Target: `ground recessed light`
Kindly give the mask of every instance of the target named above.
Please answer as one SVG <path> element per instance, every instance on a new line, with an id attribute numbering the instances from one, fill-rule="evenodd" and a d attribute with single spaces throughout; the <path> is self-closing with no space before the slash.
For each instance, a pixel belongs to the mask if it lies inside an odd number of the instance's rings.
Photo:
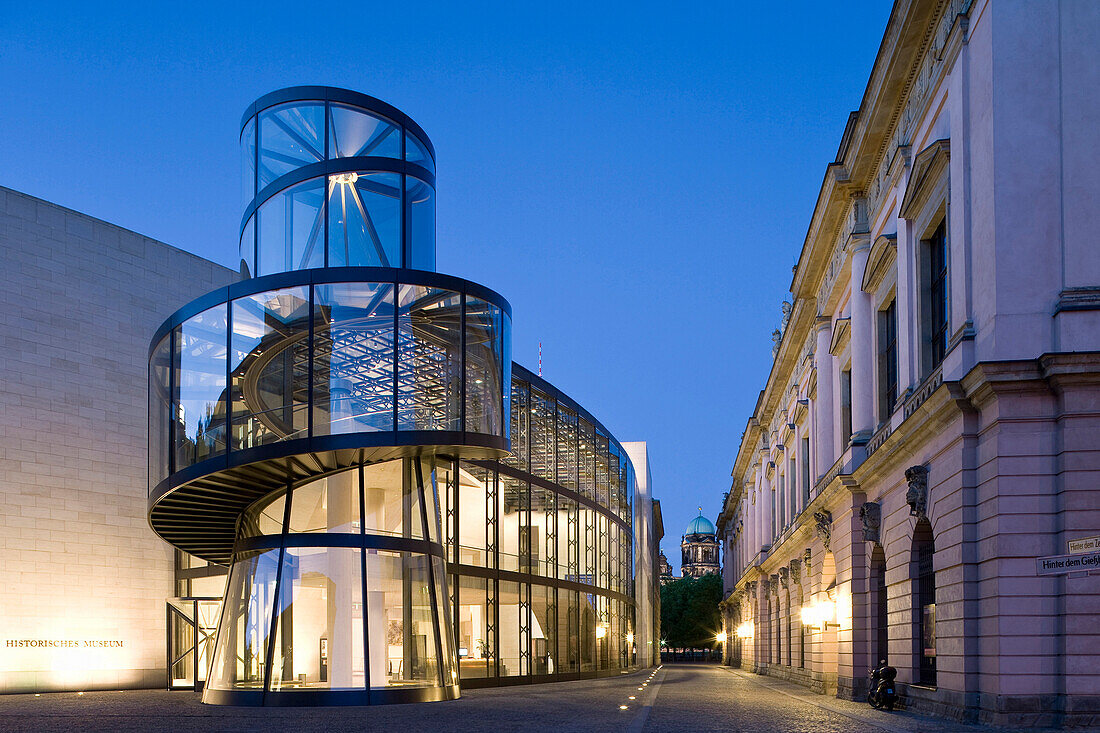
<path id="1" fill-rule="evenodd" d="M 625 710 L 628 709 L 628 706 L 624 705 L 620 705 L 619 707 L 621 710 Z"/>
<path id="2" fill-rule="evenodd" d="M 636 696 L 629 696 L 629 698 L 627 699 L 634 700 L 636 699 Z"/>

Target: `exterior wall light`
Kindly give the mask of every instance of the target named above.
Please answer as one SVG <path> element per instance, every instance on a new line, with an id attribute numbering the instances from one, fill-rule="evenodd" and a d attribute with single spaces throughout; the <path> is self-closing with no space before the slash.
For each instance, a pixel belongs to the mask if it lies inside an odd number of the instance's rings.
<path id="1" fill-rule="evenodd" d="M 716 641 L 720 644 L 724 644 L 727 640 L 727 634 L 723 631 L 716 634 Z"/>
<path id="2" fill-rule="evenodd" d="M 736 632 L 738 638 L 743 639 L 751 639 L 754 635 L 754 628 L 752 622 L 746 622 L 738 625 Z"/>
<path id="3" fill-rule="evenodd" d="M 839 624 L 835 623 L 836 613 L 836 602 L 830 599 L 825 601 L 817 600 L 801 609 L 801 618 L 803 626 L 814 627 L 822 631 L 827 630 L 830 626 L 839 628 Z"/>
<path id="4" fill-rule="evenodd" d="M 598 624 L 595 631 L 597 639 L 601 639 L 606 637 L 608 630 L 607 624 Z"/>
<path id="5" fill-rule="evenodd" d="M 627 633 L 626 636 L 626 641 L 628 645 L 633 645 L 635 640 L 634 634 L 632 633 Z"/>

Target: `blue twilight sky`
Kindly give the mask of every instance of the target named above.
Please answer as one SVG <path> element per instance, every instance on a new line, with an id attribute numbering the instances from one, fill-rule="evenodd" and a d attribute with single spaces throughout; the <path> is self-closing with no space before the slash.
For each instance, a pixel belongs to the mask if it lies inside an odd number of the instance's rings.
<path id="1" fill-rule="evenodd" d="M 544 376 L 596 415 L 621 440 L 648 440 L 656 496 L 661 499 L 667 536 L 661 545 L 676 565 L 680 535 L 699 505 L 712 520 L 718 513 L 743 428 L 771 366 L 771 340 L 827 164 L 834 157 L 848 114 L 858 107 L 890 11 L 888 0 L 842 2 L 593 3 L 260 3 L 6 3 L 0 15 L 0 184 L 95 216 L 235 268 L 242 201 L 237 137 L 241 113 L 254 98 L 284 85 L 321 84 L 349 87 L 386 100 L 415 118 L 432 138 L 438 154 L 438 270 L 484 283 L 509 298 L 514 310 L 514 359 L 535 370 L 542 341 Z"/>

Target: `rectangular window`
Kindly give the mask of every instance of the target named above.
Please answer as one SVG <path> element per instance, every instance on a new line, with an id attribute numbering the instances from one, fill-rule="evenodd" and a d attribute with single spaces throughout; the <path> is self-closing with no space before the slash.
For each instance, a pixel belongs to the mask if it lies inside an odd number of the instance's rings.
<path id="1" fill-rule="evenodd" d="M 777 528 L 776 535 L 780 533 L 781 529 L 785 527 L 787 523 L 785 480 L 784 474 L 778 474 L 778 507 L 779 527 Z"/>
<path id="2" fill-rule="evenodd" d="M 793 521 L 794 516 L 804 507 L 804 503 L 800 505 L 796 498 L 796 482 L 797 478 L 796 467 L 796 459 L 792 456 L 789 462 L 789 467 L 788 474 L 789 478 L 787 487 L 789 495 L 789 506 L 791 507 L 790 520 Z"/>
<path id="3" fill-rule="evenodd" d="M 803 507 L 807 506 L 810 501 L 810 490 L 811 486 L 810 479 L 810 438 L 804 437 L 801 445 L 802 449 L 801 454 L 802 472 L 801 477 L 802 503 Z"/>
<path id="4" fill-rule="evenodd" d="M 851 395 L 852 383 L 851 368 L 841 371 L 840 378 L 840 396 L 841 418 L 841 437 L 842 451 L 846 449 L 850 441 L 852 433 L 852 412 Z"/>
<path id="5" fill-rule="evenodd" d="M 937 367 L 944 360 L 947 340 L 947 273 L 946 220 L 942 220 L 931 237 L 925 241 L 924 252 L 925 262 L 922 271 L 927 278 L 927 287 L 921 289 L 924 300 L 924 318 L 927 328 L 925 335 L 926 365 L 929 372 Z"/>
<path id="6" fill-rule="evenodd" d="M 896 299 L 878 313 L 878 350 L 879 422 L 884 423 L 890 419 L 897 396 L 898 378 L 897 323 Z"/>

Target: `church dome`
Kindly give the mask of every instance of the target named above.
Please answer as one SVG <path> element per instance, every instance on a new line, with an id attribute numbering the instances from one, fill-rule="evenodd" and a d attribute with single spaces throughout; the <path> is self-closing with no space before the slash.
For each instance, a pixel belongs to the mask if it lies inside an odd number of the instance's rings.
<path id="1" fill-rule="evenodd" d="M 689 524 L 684 535 L 699 534 L 705 534 L 714 535 L 716 532 L 715 526 L 706 518 L 701 514 L 692 520 Z"/>

